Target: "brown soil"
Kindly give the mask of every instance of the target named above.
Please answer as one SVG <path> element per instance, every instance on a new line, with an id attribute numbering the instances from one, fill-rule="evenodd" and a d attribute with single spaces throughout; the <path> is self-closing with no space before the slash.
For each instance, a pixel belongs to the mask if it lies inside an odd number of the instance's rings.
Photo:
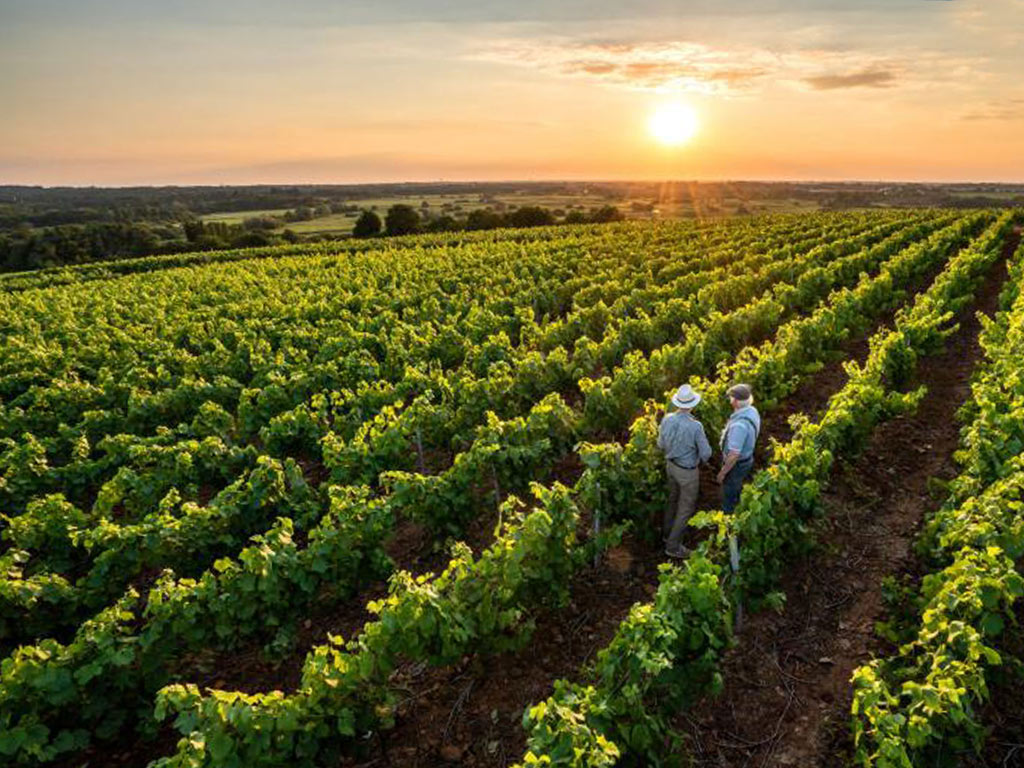
<path id="1" fill-rule="evenodd" d="M 205 687 L 254 693 L 272 690 L 293 691 L 298 687 L 307 650 L 325 641 L 328 634 L 354 638 L 366 623 L 376 618 L 367 608 L 367 603 L 387 596 L 387 580 L 378 580 L 367 585 L 354 596 L 343 600 L 326 593 L 309 610 L 306 618 L 297 627 L 296 651 L 279 660 L 268 659 L 260 643 L 248 643 L 242 649 L 186 659 L 179 669 L 181 678 Z M 395 565 L 395 571 L 403 570 L 418 574 L 439 573 L 449 562 L 449 543 L 438 540 L 423 526 L 411 520 L 398 521 L 393 533 L 385 544 L 385 550 Z M 498 512 L 489 486 L 482 495 L 484 512 L 476 516 L 468 525 L 461 539 L 477 555 L 493 541 Z M 578 479 L 583 468 L 576 453 L 570 451 L 551 468 L 550 477 L 572 487 Z"/>
<path id="2" fill-rule="evenodd" d="M 630 540 L 624 545 L 609 552 L 597 568 L 584 569 L 573 578 L 570 604 L 560 609 L 545 610 L 536 617 L 536 628 L 524 651 L 487 658 L 469 657 L 454 667 L 430 668 L 423 664 L 408 664 L 395 675 L 396 688 L 409 690 L 408 698 L 400 708 L 397 728 L 382 735 L 382 744 L 391 765 L 441 765 L 456 762 L 466 765 L 505 765 L 518 761 L 523 751 L 525 735 L 520 725 L 523 709 L 550 695 L 551 681 L 579 669 L 610 640 L 632 603 L 651 599 L 658 565 L 663 559 L 657 550 L 650 551 Z M 385 757 L 379 750 L 369 764 Z"/>
<path id="3" fill-rule="evenodd" d="M 942 355 L 921 360 L 917 383 L 926 385 L 929 393 L 916 413 L 880 425 L 863 454 L 838 471 L 835 482 L 824 498 L 827 515 L 815 531 L 820 549 L 792 567 L 780 585 L 787 598 L 783 614 L 761 613 L 748 619 L 738 643 L 724 662 L 725 691 L 716 700 L 708 701 L 680 718 L 679 727 L 685 732 L 695 766 L 835 766 L 841 753 L 847 752 L 851 672 L 882 647 L 873 627 L 884 614 L 881 585 L 885 575 L 914 569 L 910 547 L 922 518 L 936 504 L 930 493 L 929 478 L 952 478 L 956 471 L 952 456 L 958 445 L 959 426 L 954 413 L 969 395 L 970 378 L 980 353 L 977 335 L 981 325 L 972 311 L 966 311 Z M 993 313 L 1006 272 L 1003 260 L 998 260 L 980 289 L 974 310 Z"/>
<path id="4" fill-rule="evenodd" d="M 126 732 L 127 737 L 116 743 L 100 744 L 69 755 L 48 764 L 50 768 L 144 768 L 151 762 L 174 753 L 176 745 L 181 737 L 168 723 L 159 730 L 155 738 L 147 738 L 136 735 L 130 731 Z"/>

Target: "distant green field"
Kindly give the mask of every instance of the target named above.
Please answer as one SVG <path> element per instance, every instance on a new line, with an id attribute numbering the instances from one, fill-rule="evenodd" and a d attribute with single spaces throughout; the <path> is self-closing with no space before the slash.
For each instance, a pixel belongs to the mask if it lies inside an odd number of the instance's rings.
<path id="1" fill-rule="evenodd" d="M 1015 194 L 1015 190 L 1011 189 L 1003 190 L 955 190 L 951 192 L 953 196 L 966 199 L 981 198 L 1014 198 L 1019 200 L 1020 196 Z"/>
<path id="2" fill-rule="evenodd" d="M 338 213 L 306 221 L 292 222 L 286 224 L 281 228 L 287 228 L 298 234 L 325 233 L 345 234 L 350 233 L 359 214 L 351 214 Z"/>
<path id="3" fill-rule="evenodd" d="M 284 214 L 288 209 L 280 208 L 282 209 L 266 209 L 246 211 L 237 211 L 205 214 L 201 217 L 204 222 L 220 222 L 230 224 L 239 224 L 246 219 L 265 215 L 268 216 L 279 216 Z"/>

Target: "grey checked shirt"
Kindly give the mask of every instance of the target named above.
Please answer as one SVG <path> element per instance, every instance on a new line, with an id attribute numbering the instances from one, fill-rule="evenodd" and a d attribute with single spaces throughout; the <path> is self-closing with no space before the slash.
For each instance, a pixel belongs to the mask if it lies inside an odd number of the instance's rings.
<path id="1" fill-rule="evenodd" d="M 702 424 L 691 415 L 680 411 L 672 413 L 663 419 L 659 429 L 658 446 L 664 453 L 667 460 L 671 460 L 685 467 L 696 467 L 699 462 L 706 462 L 711 458 L 712 450 L 707 438 Z"/>

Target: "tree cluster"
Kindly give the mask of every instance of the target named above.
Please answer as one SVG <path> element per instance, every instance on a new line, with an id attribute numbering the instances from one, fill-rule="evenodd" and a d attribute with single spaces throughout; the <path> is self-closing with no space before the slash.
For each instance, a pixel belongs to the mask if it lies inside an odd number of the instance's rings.
<path id="1" fill-rule="evenodd" d="M 23 226 L 0 234 L 0 272 L 21 271 L 153 255 L 193 251 L 265 246 L 299 241 L 291 229 L 280 233 L 270 231 L 280 224 L 257 217 L 238 224 L 219 222 L 204 222 L 198 219 L 186 220 L 182 225 L 136 222 L 73 224 L 34 228 Z"/>
<path id="2" fill-rule="evenodd" d="M 185 222 L 183 226 L 187 246 L 186 250 L 209 250 L 256 247 L 278 244 L 282 242 L 296 242 L 299 238 L 290 230 L 285 230 L 280 236 L 270 233 L 278 224 L 273 218 L 273 227 L 268 227 L 264 218 L 246 219 L 241 225 L 222 222 L 211 222 L 195 219 Z"/>
<path id="3" fill-rule="evenodd" d="M 133 222 L 110 223 L 68 224 L 50 227 L 32 228 L 24 227 L 0 234 L 0 271 L 17 271 L 147 255 L 178 250 L 172 243 L 181 236 L 175 227 Z"/>
<path id="4" fill-rule="evenodd" d="M 502 212 L 489 207 L 476 209 L 468 213 L 463 220 L 446 213 L 438 216 L 424 216 L 412 206 L 407 204 L 396 204 L 389 208 L 383 220 L 374 210 L 364 210 L 357 219 L 352 236 L 362 238 L 383 235 L 391 236 L 430 232 L 536 227 L 557 224 L 603 223 L 622 220 L 624 216 L 616 206 L 607 205 L 589 212 L 574 210 L 560 219 L 561 211 L 553 211 L 540 206 L 525 206 Z"/>

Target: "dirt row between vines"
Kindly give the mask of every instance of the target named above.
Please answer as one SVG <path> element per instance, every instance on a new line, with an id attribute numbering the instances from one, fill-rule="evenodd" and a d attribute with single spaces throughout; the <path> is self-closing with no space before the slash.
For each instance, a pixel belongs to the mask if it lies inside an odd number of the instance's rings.
<path id="1" fill-rule="evenodd" d="M 787 572 L 781 587 L 787 599 L 783 613 L 763 612 L 749 618 L 737 646 L 728 655 L 723 666 L 725 689 L 721 695 L 680 716 L 678 726 L 684 731 L 694 767 L 836 766 L 847 762 L 853 753 L 848 724 L 852 691 L 849 681 L 854 668 L 887 650 L 873 629 L 884 616 L 882 579 L 891 574 L 912 573 L 918 568 L 910 548 L 926 513 L 938 505 L 942 493 L 930 479 L 950 480 L 957 472 L 952 453 L 958 448 L 960 426 L 955 412 L 970 395 L 970 379 L 981 354 L 977 313 L 993 314 L 1006 273 L 1005 258 L 1012 253 L 1020 236 L 1013 236 L 976 295 L 976 300 L 960 317 L 960 326 L 940 355 L 921 359 L 914 385 L 926 385 L 928 394 L 916 412 L 879 425 L 862 455 L 838 467 L 824 500 L 826 515 L 814 531 L 819 547 Z"/>

